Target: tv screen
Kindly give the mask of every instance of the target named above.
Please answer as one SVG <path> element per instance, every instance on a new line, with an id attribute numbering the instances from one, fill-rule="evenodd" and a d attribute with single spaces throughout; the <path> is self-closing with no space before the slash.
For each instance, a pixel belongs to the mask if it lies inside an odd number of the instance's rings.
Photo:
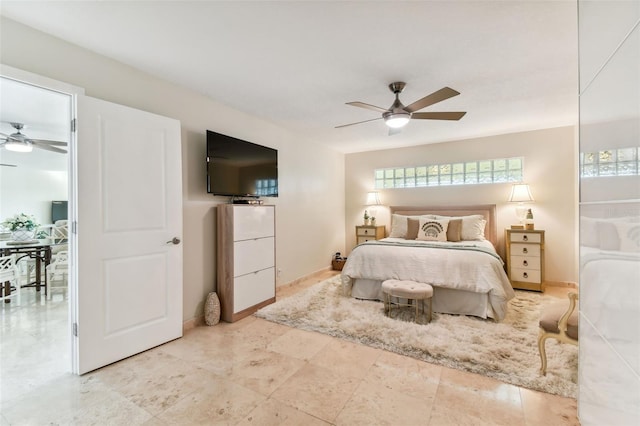
<path id="1" fill-rule="evenodd" d="M 207 191 L 213 195 L 247 197 L 278 197 L 278 165 L 277 150 L 211 131 L 207 130 L 206 138 L 207 156 Z"/>

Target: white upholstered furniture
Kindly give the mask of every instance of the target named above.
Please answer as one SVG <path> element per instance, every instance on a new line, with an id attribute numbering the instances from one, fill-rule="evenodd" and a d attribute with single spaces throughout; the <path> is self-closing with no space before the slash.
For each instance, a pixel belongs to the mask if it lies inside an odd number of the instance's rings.
<path id="1" fill-rule="evenodd" d="M 414 322 L 418 323 L 420 316 L 420 308 L 425 315 L 425 301 L 428 301 L 429 306 L 426 323 L 430 322 L 432 318 L 432 302 L 433 290 L 432 286 L 428 284 L 405 280 L 387 280 L 382 283 L 382 291 L 385 296 L 385 312 L 387 316 L 392 317 L 392 308 L 395 306 L 415 306 L 415 311 Z"/>
<path id="2" fill-rule="evenodd" d="M 221 318 L 228 322 L 236 321 L 275 301 L 275 205 L 248 205 L 224 204 L 217 207 L 217 291 L 221 306 Z"/>

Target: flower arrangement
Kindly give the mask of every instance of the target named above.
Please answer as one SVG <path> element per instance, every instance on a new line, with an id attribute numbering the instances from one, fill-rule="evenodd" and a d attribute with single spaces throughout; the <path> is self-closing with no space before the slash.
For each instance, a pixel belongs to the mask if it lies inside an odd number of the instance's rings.
<path id="1" fill-rule="evenodd" d="M 9 218 L 8 217 L 1 225 L 11 231 L 21 230 L 22 229 L 30 231 L 35 230 L 39 225 L 36 220 L 34 216 L 21 213 Z"/>

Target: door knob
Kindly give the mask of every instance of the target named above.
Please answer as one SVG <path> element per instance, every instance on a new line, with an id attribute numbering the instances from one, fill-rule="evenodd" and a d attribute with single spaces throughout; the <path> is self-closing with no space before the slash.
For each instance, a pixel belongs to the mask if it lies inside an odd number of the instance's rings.
<path id="1" fill-rule="evenodd" d="M 166 242 L 166 244 L 172 244 L 176 245 L 180 244 L 181 240 L 179 238 L 175 237 L 173 239 Z"/>

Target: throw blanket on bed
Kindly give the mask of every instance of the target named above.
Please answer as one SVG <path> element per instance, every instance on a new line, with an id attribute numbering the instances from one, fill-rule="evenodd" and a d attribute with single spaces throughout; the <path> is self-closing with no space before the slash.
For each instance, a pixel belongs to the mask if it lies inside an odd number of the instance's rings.
<path id="1" fill-rule="evenodd" d="M 350 254 L 342 272 L 343 289 L 346 295 L 350 295 L 352 279 L 362 278 L 374 280 L 400 279 L 428 283 L 434 286 L 488 294 L 491 306 L 495 313 L 497 321 L 505 317 L 507 301 L 516 296 L 504 270 L 502 261 L 488 241 L 479 241 L 459 243 L 424 243 L 393 238 L 361 244 Z"/>
<path id="2" fill-rule="evenodd" d="M 503 262 L 499 255 L 491 248 L 484 246 L 472 244 L 448 243 L 440 242 L 442 243 L 436 243 L 424 242 L 420 243 L 409 240 L 396 241 L 386 240 L 371 240 L 355 247 L 354 250 L 364 246 L 376 245 L 380 245 L 402 247 L 436 248 L 440 249 L 463 250 L 469 250 L 482 252 L 494 257 L 502 263 Z"/>

